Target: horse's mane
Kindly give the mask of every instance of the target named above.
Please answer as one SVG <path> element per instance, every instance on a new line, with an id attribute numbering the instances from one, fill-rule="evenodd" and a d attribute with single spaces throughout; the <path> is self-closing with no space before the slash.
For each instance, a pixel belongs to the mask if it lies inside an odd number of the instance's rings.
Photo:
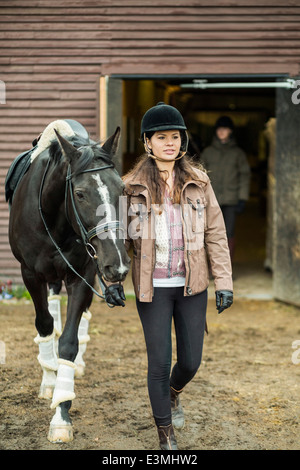
<path id="1" fill-rule="evenodd" d="M 72 166 L 72 172 L 74 176 L 80 173 L 89 167 L 93 161 L 96 162 L 101 161 L 106 164 L 114 165 L 110 157 L 109 153 L 102 148 L 99 143 L 87 140 L 75 134 L 74 136 L 66 138 L 74 147 L 78 149 L 81 154 L 78 159 L 77 158 Z M 56 163 L 61 162 L 62 158 L 62 151 L 59 143 L 57 140 L 53 140 L 50 145 L 49 150 L 49 154 L 51 159 Z"/>

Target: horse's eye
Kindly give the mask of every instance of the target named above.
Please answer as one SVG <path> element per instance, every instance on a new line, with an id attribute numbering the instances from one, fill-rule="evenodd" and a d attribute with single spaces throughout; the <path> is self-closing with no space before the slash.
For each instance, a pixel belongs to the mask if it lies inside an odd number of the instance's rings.
<path id="1" fill-rule="evenodd" d="M 83 200 L 84 198 L 84 193 L 82 191 L 78 190 L 77 191 L 76 189 L 75 194 L 78 200 Z"/>

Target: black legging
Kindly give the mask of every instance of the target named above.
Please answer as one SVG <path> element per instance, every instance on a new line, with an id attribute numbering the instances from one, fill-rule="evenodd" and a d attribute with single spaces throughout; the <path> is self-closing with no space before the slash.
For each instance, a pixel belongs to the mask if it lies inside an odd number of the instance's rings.
<path id="1" fill-rule="evenodd" d="M 141 302 L 137 300 L 137 307 L 143 327 L 145 337 L 148 359 L 148 390 L 154 418 L 157 425 L 166 425 L 171 424 L 170 385 L 178 392 L 194 377 L 201 363 L 205 326 L 207 302 L 207 291 L 193 296 L 183 296 L 184 287 L 159 288 L 155 287 L 152 302 Z M 172 354 L 171 329 L 173 316 L 175 328 L 177 347 L 177 362 L 174 366 L 170 377 Z"/>

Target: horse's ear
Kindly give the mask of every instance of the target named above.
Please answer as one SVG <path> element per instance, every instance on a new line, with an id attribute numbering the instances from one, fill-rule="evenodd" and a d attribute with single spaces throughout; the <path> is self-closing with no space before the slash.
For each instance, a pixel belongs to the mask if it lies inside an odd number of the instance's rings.
<path id="1" fill-rule="evenodd" d="M 119 144 L 120 139 L 121 131 L 120 127 L 117 127 L 115 133 L 106 140 L 106 141 L 102 146 L 103 150 L 104 150 L 112 157 L 116 154 Z"/>
<path id="2" fill-rule="evenodd" d="M 54 130 L 55 132 L 60 146 L 64 156 L 65 156 L 68 161 L 71 161 L 74 157 L 78 157 L 79 154 L 80 156 L 80 153 L 70 142 L 60 135 L 58 131 L 55 128 Z"/>

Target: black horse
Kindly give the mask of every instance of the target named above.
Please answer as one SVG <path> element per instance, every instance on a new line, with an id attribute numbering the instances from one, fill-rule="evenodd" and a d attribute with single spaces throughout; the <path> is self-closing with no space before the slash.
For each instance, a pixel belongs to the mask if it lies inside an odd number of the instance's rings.
<path id="1" fill-rule="evenodd" d="M 35 340 L 39 347 L 39 361 L 45 374 L 44 386 L 54 387 L 51 406 L 56 412 L 51 422 L 48 438 L 53 442 L 71 441 L 73 435 L 69 411 L 74 394 L 74 374 L 76 366 L 74 362 L 78 351 L 78 329 L 82 315 L 89 307 L 92 301 L 93 293 L 97 292 L 93 287 L 96 274 L 98 274 L 102 288 L 106 287 L 105 280 L 111 283 L 118 283 L 124 280 L 128 272 L 130 260 L 125 250 L 121 223 L 119 219 L 119 198 L 122 194 L 124 185 L 112 162 L 112 158 L 117 149 L 120 133 L 119 128 L 102 146 L 92 141 L 83 132 L 75 133 L 79 129 L 84 129 L 75 121 L 55 121 L 46 128 L 37 146 L 32 154 L 29 167 L 15 190 L 10 208 L 9 237 L 12 252 L 21 265 L 22 277 L 34 303 L 36 318 L 35 324 L 38 334 Z M 49 313 L 48 302 L 48 286 L 60 285 L 61 281 L 65 283 L 68 299 L 66 322 L 59 340 L 58 353 L 57 357 L 54 339 L 53 316 Z"/>

